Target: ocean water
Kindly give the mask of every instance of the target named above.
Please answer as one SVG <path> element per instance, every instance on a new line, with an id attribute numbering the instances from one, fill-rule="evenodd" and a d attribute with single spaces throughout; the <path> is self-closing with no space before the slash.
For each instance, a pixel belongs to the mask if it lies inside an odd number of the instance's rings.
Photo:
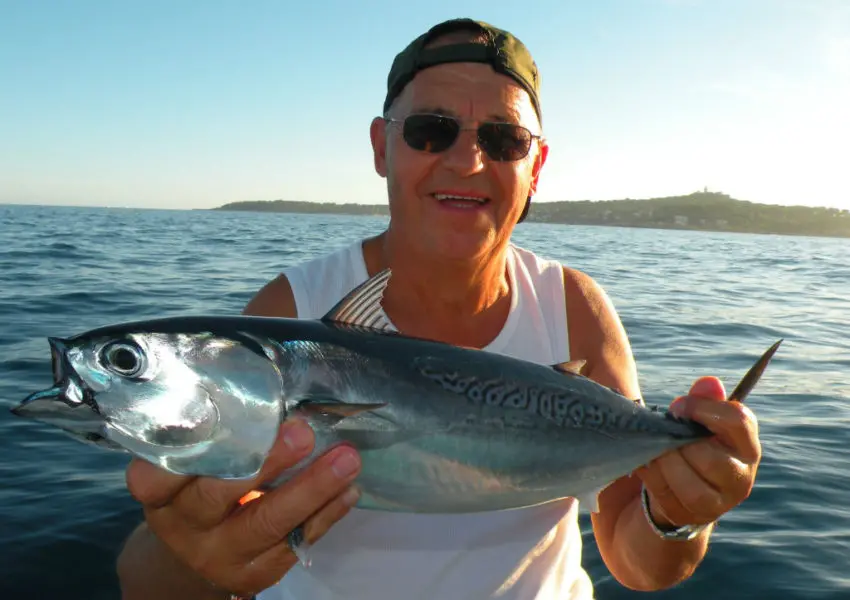
<path id="1" fill-rule="evenodd" d="M 753 494 L 745 503 L 722 519 L 706 560 L 692 578 L 676 588 L 649 596 L 662 599 L 850 599 L 850 252 L 850 240 L 530 224 L 522 224 L 514 235 L 516 243 L 590 273 L 607 289 L 627 328 L 638 364 L 641 387 L 648 402 L 666 404 L 700 374 L 717 374 L 730 389 L 761 352 L 780 337 L 786 340 L 748 403 L 758 416 L 765 455 Z M 92 449 L 40 425 L 12 417 L 7 409 L 31 392 L 51 384 L 47 336 L 64 336 L 110 322 L 191 313 L 238 313 L 255 291 L 285 266 L 383 229 L 385 218 L 212 212 L 0 206 L 0 597 L 118 599 L 114 561 L 124 538 L 140 519 L 140 510 L 124 488 L 125 456 Z M 601 600 L 646 597 L 620 587 L 603 566 L 584 517 L 585 562 Z"/>

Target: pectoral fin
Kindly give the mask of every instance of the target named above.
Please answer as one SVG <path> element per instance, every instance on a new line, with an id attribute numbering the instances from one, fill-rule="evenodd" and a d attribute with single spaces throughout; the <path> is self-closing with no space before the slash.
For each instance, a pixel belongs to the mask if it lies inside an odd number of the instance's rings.
<path id="1" fill-rule="evenodd" d="M 327 399 L 312 397 L 299 404 L 294 413 L 304 416 L 308 421 L 326 428 L 334 430 L 335 434 L 340 441 L 350 443 L 359 450 L 384 448 L 419 437 L 423 432 L 409 429 L 401 426 L 395 421 L 385 415 L 374 413 L 375 410 L 385 407 L 385 403 L 345 403 L 333 398 Z"/>
<path id="2" fill-rule="evenodd" d="M 345 418 L 352 417 L 361 413 L 378 409 L 387 405 L 385 403 L 367 404 L 355 404 L 343 403 L 336 401 L 329 401 L 325 402 L 310 400 L 302 403 L 298 408 L 299 412 L 309 416 L 316 416 L 320 415 L 337 421 Z"/>

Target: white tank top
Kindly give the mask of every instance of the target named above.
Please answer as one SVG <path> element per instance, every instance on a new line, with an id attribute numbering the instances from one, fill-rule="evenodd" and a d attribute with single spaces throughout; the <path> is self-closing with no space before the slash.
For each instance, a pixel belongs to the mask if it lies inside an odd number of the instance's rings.
<path id="1" fill-rule="evenodd" d="M 592 600 L 593 585 L 581 565 L 582 540 L 578 523 L 578 500 L 571 498 L 539 507 L 461 515 L 406 514 L 354 509 L 334 526 L 311 548 L 312 566 L 295 565 L 279 583 L 258 595 L 258 600 L 486 600 Z M 562 265 L 540 259 L 530 252 L 512 245 L 506 261 L 511 293 L 511 310 L 500 334 L 484 349 L 544 364 L 554 364 L 570 360 Z M 360 241 L 330 254 L 283 270 L 292 287 L 298 318 L 320 318 L 351 289 L 368 278 Z"/>

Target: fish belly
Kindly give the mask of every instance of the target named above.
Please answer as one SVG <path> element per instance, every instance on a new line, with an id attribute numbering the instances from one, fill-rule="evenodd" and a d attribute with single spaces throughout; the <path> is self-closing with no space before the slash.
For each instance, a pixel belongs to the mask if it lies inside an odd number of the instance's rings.
<path id="1" fill-rule="evenodd" d="M 427 435 L 386 448 L 361 451 L 362 469 L 357 481 L 362 493 L 360 508 L 421 513 L 460 513 L 511 509 L 537 505 L 569 497 L 581 498 L 596 492 L 621 476 L 626 475 L 680 442 L 667 439 L 633 436 L 629 439 L 612 439 L 593 432 L 564 430 L 557 438 L 526 432 L 522 434 L 482 435 L 477 432 Z"/>

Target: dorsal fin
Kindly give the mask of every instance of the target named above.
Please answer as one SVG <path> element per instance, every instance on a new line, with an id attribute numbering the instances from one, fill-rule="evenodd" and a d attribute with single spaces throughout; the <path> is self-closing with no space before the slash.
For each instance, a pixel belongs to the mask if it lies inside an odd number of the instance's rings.
<path id="1" fill-rule="evenodd" d="M 581 375 L 582 370 L 586 364 L 586 360 L 578 359 L 562 363 L 552 365 L 553 369 L 564 374 Z"/>
<path id="2" fill-rule="evenodd" d="M 322 321 L 330 322 L 381 330 L 390 330 L 392 327 L 381 305 L 382 298 L 391 274 L 390 269 L 384 269 L 352 290 L 343 298 L 326 314 L 322 317 Z"/>

